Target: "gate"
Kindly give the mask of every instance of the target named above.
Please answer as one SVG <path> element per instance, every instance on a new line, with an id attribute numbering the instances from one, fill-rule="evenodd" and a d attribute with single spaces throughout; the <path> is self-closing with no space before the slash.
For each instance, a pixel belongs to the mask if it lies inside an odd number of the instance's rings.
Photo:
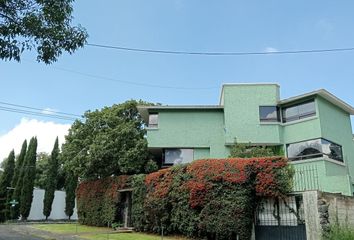
<path id="1" fill-rule="evenodd" d="M 259 205 L 257 209 L 255 219 L 255 234 L 256 240 L 306 240 L 306 230 L 304 216 L 304 211 L 302 197 L 300 194 L 295 196 L 289 196 L 285 198 L 271 198 L 263 199 Z"/>

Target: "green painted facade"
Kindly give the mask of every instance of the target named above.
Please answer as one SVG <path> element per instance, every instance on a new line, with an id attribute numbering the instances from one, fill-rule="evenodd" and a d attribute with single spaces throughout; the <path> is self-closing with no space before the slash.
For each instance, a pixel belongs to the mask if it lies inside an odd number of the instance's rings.
<path id="1" fill-rule="evenodd" d="M 160 150 L 159 155 L 164 149 L 175 148 L 181 148 L 194 149 L 194 159 L 214 158 L 224 158 L 229 156 L 229 148 L 235 141 L 260 145 L 274 145 L 283 146 L 286 154 L 286 145 L 293 143 L 320 138 L 324 138 L 342 146 L 344 162 L 341 162 L 323 157 L 319 158 L 295 161 L 292 163 L 299 174 L 295 176 L 295 184 L 300 191 L 303 187 L 300 182 L 307 178 L 316 183 L 314 188 L 329 192 L 340 192 L 347 195 L 352 195 L 353 190 L 354 160 L 354 144 L 350 116 L 354 111 L 352 107 L 325 91 L 321 90 L 284 100 L 280 100 L 279 88 L 278 84 L 228 84 L 223 85 L 219 104 L 214 106 L 167 106 L 143 107 L 139 109 L 148 122 L 148 114 L 158 114 L 158 128 L 147 128 L 147 135 L 148 145 L 151 151 Z M 260 122 L 259 106 L 272 106 L 285 107 L 308 100 L 314 98 L 316 109 L 316 115 L 306 118 L 286 123 L 278 122 Z M 316 172 L 311 172 L 314 168 Z"/>

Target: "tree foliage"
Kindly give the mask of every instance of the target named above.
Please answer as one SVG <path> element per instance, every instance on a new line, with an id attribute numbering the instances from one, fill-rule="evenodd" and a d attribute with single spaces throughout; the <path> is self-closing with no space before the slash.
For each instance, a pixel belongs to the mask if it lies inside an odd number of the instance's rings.
<path id="1" fill-rule="evenodd" d="M 12 60 L 20 61 L 20 56 L 24 50 L 36 49 L 37 53 L 37 60 L 42 61 L 48 64 L 54 62 L 64 51 L 71 54 L 77 49 L 84 46 L 87 36 L 85 29 L 80 26 L 72 26 L 72 24 L 73 0 L 63 0 L 59 1 L 51 0 L 0 0 L 0 58 L 6 60 Z"/>
<path id="2" fill-rule="evenodd" d="M 148 160 L 147 142 L 144 137 L 145 131 L 143 127 L 143 121 L 137 109 L 137 105 L 145 103 L 131 100 L 120 104 L 116 104 L 110 107 L 104 107 L 103 109 L 85 113 L 85 122 L 76 121 L 70 129 L 65 142 L 62 147 L 62 157 L 64 162 L 65 168 L 76 176 L 85 179 L 95 179 L 113 175 L 128 174 L 132 174 L 144 172 L 144 168 Z"/>
<path id="3" fill-rule="evenodd" d="M 37 143 L 37 139 L 36 137 L 32 137 L 29 143 L 28 150 L 25 157 L 23 168 L 24 173 L 22 186 L 20 200 L 20 213 L 22 217 L 23 220 L 26 220 L 30 212 L 30 210 L 33 198 L 33 190 L 36 171 L 36 159 Z"/>
<path id="4" fill-rule="evenodd" d="M 13 178 L 15 166 L 15 155 L 14 150 L 12 150 L 9 155 L 7 159 L 4 167 L 4 171 L 0 179 L 0 221 L 2 221 L 7 220 L 5 219 L 9 217 L 9 206 L 8 202 L 10 199 L 10 191 L 12 190 L 7 188 L 11 187 L 11 183 Z"/>
<path id="5" fill-rule="evenodd" d="M 46 180 L 45 193 L 43 203 L 43 213 L 47 220 L 52 210 L 52 205 L 57 184 L 58 165 L 59 149 L 58 137 L 57 137 L 52 151 L 51 154 L 48 166 L 48 170 L 46 176 Z"/>
<path id="6" fill-rule="evenodd" d="M 280 150 L 277 150 L 276 147 L 264 146 L 254 146 L 250 143 L 239 143 L 235 142 L 231 148 L 230 155 L 229 157 L 236 158 L 242 158 L 263 157 L 268 157 L 281 155 Z"/>
<path id="7" fill-rule="evenodd" d="M 22 145 L 21 151 L 16 161 L 15 171 L 13 181 L 12 183 L 15 188 L 13 192 L 12 199 L 19 203 L 19 204 L 15 205 L 11 210 L 11 215 L 12 219 L 18 219 L 19 215 L 20 215 L 19 210 L 20 206 L 20 200 L 21 192 L 23 184 L 23 177 L 25 173 L 24 164 L 26 154 L 27 150 L 27 140 L 24 140 L 23 144 Z"/>
<path id="8" fill-rule="evenodd" d="M 75 193 L 78 182 L 78 180 L 76 176 L 72 173 L 68 172 L 66 176 L 65 187 L 66 194 L 65 203 L 65 213 L 68 217 L 70 219 L 73 214 L 75 206 Z"/>
<path id="9" fill-rule="evenodd" d="M 41 152 L 37 154 L 36 171 L 36 176 L 34 186 L 41 189 L 45 189 L 46 185 L 46 181 L 49 168 L 50 156 L 47 152 Z M 57 184 L 56 186 L 56 190 L 62 190 L 64 189 L 65 179 L 65 172 L 63 168 L 61 159 L 62 158 L 58 157 L 58 163 L 56 180 Z"/>

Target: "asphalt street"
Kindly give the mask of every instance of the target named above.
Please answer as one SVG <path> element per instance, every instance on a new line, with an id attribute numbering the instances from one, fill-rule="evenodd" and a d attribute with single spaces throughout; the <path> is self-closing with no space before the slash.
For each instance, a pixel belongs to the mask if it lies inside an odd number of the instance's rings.
<path id="1" fill-rule="evenodd" d="M 45 238 L 41 238 L 33 236 L 32 236 L 24 231 L 18 231 L 17 227 L 16 227 L 12 225 L 0 225 L 0 240 L 42 240 Z"/>

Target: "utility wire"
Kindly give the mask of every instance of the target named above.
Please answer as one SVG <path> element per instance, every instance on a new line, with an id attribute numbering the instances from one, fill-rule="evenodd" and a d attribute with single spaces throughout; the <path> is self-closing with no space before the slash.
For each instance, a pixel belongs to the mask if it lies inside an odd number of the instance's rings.
<path id="1" fill-rule="evenodd" d="M 80 115 L 68 113 L 56 111 L 48 109 L 43 109 L 37 108 L 21 105 L 5 102 L 1 102 L 0 100 L 0 105 L 6 105 L 10 106 L 23 108 L 28 109 L 42 111 L 47 112 L 51 114 L 57 114 L 70 116 L 77 117 L 81 118 L 82 116 Z"/>
<path id="2" fill-rule="evenodd" d="M 233 56 L 256 55 L 271 55 L 294 54 L 303 54 L 316 53 L 337 52 L 354 51 L 354 47 L 342 48 L 317 49 L 299 50 L 274 51 L 266 51 L 258 52 L 254 51 L 248 52 L 205 52 L 183 51 L 162 50 L 156 49 L 132 48 L 129 47 L 117 46 L 89 43 L 85 44 L 88 46 L 102 48 L 118 50 L 123 51 L 140 52 L 147 53 L 164 54 L 185 55 L 195 55 L 218 56 Z"/>
<path id="3" fill-rule="evenodd" d="M 107 81 L 115 82 L 139 86 L 154 88 L 169 89 L 188 90 L 206 90 L 215 89 L 219 87 L 195 87 L 197 88 L 189 87 L 182 87 L 174 86 L 151 84 L 138 82 L 122 80 L 117 79 L 109 77 L 98 75 L 91 74 L 78 71 L 66 68 L 51 66 L 53 69 L 57 69 L 58 70 L 77 74 L 92 78 L 99 79 Z"/>
<path id="4" fill-rule="evenodd" d="M 76 119 L 76 118 L 65 116 L 53 114 L 48 114 L 37 112 L 27 110 L 15 109 L 17 108 L 4 107 L 0 106 L 0 111 L 4 111 L 16 113 L 20 113 L 30 115 L 45 117 L 58 119 L 65 120 L 75 121 Z"/>

